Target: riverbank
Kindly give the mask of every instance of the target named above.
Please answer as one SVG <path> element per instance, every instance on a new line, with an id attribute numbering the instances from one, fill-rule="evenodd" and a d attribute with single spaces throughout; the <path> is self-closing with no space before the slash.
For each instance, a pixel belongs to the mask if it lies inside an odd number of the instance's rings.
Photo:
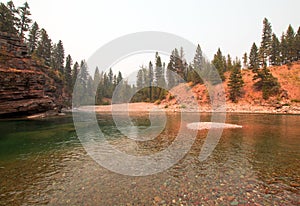
<path id="1" fill-rule="evenodd" d="M 131 112 L 147 112 L 154 111 L 177 112 L 212 112 L 211 106 L 207 104 L 198 106 L 200 108 L 194 108 L 189 105 L 166 105 L 164 104 L 158 105 L 151 103 L 131 103 L 127 104 L 104 105 L 96 106 L 81 106 L 75 110 L 88 112 L 92 111 L 99 112 L 109 112 L 113 111 L 122 112 L 126 111 Z M 226 103 L 226 112 L 239 113 L 259 113 L 282 114 L 300 114 L 300 103 L 295 103 L 291 105 L 278 105 L 274 106 L 270 105 L 260 105 L 240 104 Z"/>

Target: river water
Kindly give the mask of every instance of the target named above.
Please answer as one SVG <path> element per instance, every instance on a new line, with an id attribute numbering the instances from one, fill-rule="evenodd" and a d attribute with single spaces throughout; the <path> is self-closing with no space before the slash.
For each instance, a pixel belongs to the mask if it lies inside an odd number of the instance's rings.
<path id="1" fill-rule="evenodd" d="M 207 134 L 207 130 L 199 131 L 195 141 L 187 154 L 177 163 L 168 169 L 153 175 L 143 176 L 131 176 L 115 173 L 101 166 L 88 155 L 77 136 L 71 116 L 36 120 L 20 120 L 0 121 L 0 205 L 149 205 L 251 205 L 255 203 L 259 205 L 300 205 L 300 115 L 242 114 L 227 114 L 226 123 L 242 125 L 242 128 L 224 129 L 220 140 L 212 154 L 204 161 L 199 161 L 199 154 Z M 124 152 L 132 154 L 149 154 L 161 151 L 169 146 L 176 136 L 181 119 L 180 114 L 168 114 L 165 128 L 156 140 L 136 144 L 132 146 L 116 127 L 111 115 L 107 113 L 97 115 L 99 125 L 109 143 Z M 132 120 L 138 127 L 146 127 L 151 125 L 147 114 L 140 114 L 132 116 Z M 201 121 L 210 121 L 210 114 L 201 114 Z"/>

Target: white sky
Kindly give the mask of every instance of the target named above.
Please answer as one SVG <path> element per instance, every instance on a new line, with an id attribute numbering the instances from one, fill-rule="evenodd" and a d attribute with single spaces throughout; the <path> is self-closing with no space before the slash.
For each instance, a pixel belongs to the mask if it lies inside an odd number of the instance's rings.
<path id="1" fill-rule="evenodd" d="M 70 53 L 74 60 L 88 59 L 96 50 L 105 44 L 114 39 L 127 34 L 143 31 L 161 31 L 175 34 L 189 40 L 195 44 L 200 44 L 204 53 L 207 57 L 211 59 L 219 46 L 224 54 L 230 53 L 232 57 L 237 56 L 241 58 L 244 52 L 248 53 L 253 42 L 260 43 L 263 17 L 267 17 L 271 23 L 274 32 L 279 36 L 291 24 L 296 32 L 300 24 L 300 0 L 253 0 L 249 1 L 235 0 L 220 1 L 214 0 L 179 0 L 160 1 L 156 0 L 84 0 L 28 0 L 32 15 L 32 19 L 38 22 L 39 26 L 46 29 L 54 43 L 62 39 L 66 51 L 66 55 Z M 23 4 L 25 0 L 13 0 L 16 6 Z M 148 65 L 149 60 L 143 63 Z"/>

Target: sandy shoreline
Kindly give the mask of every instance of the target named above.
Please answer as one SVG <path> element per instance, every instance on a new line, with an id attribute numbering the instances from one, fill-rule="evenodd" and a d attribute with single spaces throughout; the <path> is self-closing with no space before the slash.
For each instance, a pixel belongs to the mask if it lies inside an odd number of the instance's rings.
<path id="1" fill-rule="evenodd" d="M 152 103 L 132 103 L 128 104 L 105 105 L 95 106 L 81 106 L 75 110 L 90 112 L 88 111 L 103 112 L 127 112 L 125 111 L 132 112 L 148 112 L 153 111 L 160 112 L 158 111 L 171 112 L 212 112 L 210 105 L 202 105 L 197 108 L 190 108 L 186 105 L 183 109 L 180 105 L 174 105 L 166 107 L 165 105 L 156 105 Z M 242 105 L 227 103 L 226 106 L 226 112 L 233 113 L 258 113 L 281 114 L 300 114 L 300 104 L 296 105 L 297 104 L 287 106 L 283 106 L 279 108 L 277 108 L 270 106 L 260 106 L 246 105 Z"/>

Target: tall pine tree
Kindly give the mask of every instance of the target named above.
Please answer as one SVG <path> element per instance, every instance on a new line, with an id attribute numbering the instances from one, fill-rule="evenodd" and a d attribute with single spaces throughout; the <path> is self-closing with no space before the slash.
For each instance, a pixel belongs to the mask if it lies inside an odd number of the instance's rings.
<path id="1" fill-rule="evenodd" d="M 25 2 L 24 5 L 18 8 L 20 17 L 19 20 L 20 18 L 19 24 L 17 25 L 19 29 L 19 35 L 23 40 L 24 38 L 24 33 L 28 31 L 29 29 L 29 25 L 32 21 L 29 17 L 31 14 L 29 8 L 30 10 L 30 8 L 27 2 Z"/>
<path id="2" fill-rule="evenodd" d="M 287 30 L 285 38 L 286 42 L 287 50 L 287 63 L 290 63 L 294 61 L 295 59 L 296 61 L 296 56 L 297 56 L 296 52 L 295 41 L 295 34 L 293 29 L 291 25 L 289 25 Z"/>
<path id="3" fill-rule="evenodd" d="M 272 39 L 271 47 L 270 58 L 270 64 L 274 66 L 279 66 L 281 64 L 280 49 L 280 43 L 278 39 L 274 33 L 273 32 Z"/>
<path id="4" fill-rule="evenodd" d="M 67 88 L 67 90 L 70 94 L 72 90 L 72 68 L 71 70 L 72 64 L 72 59 L 70 55 L 69 54 L 66 58 L 66 62 L 64 74 L 66 86 Z"/>
<path id="5" fill-rule="evenodd" d="M 54 69 L 60 71 L 63 75 L 64 69 L 64 60 L 65 56 L 63 44 L 61 40 L 59 40 L 59 42 L 57 44 L 53 45 L 51 55 L 51 67 Z"/>
<path id="6" fill-rule="evenodd" d="M 10 34 L 16 34 L 17 31 L 15 27 L 15 22 L 14 13 L 9 10 L 4 3 L 0 3 L 0 31 L 9 33 Z"/>
<path id="7" fill-rule="evenodd" d="M 259 68 L 259 64 L 258 49 L 255 43 L 252 44 L 254 45 L 252 45 L 249 57 L 249 69 L 257 70 Z"/>
<path id="8" fill-rule="evenodd" d="M 36 49 L 38 44 L 39 34 L 39 27 L 37 23 L 38 22 L 34 22 L 29 31 L 28 42 L 29 55 L 30 54 L 32 54 Z"/>
<path id="9" fill-rule="evenodd" d="M 233 65 L 233 69 L 232 69 L 228 84 L 229 90 L 230 97 L 229 95 L 229 97 L 231 101 L 235 103 L 238 102 L 238 98 L 242 96 L 242 89 L 244 85 L 244 82 L 242 78 L 241 69 L 241 65 L 240 61 L 238 61 Z"/>
<path id="10" fill-rule="evenodd" d="M 214 58 L 212 62 L 212 63 L 215 67 L 222 81 L 225 81 L 225 77 L 224 74 L 226 66 L 226 61 L 225 61 L 221 51 L 220 48 L 219 48 L 217 52 L 214 56 Z"/>
<path id="11" fill-rule="evenodd" d="M 271 49 L 272 33 L 272 29 L 271 25 L 266 17 L 265 19 L 264 17 L 263 24 L 263 31 L 261 45 L 259 51 L 260 60 L 260 64 L 263 65 L 268 63 Z"/>
<path id="12" fill-rule="evenodd" d="M 50 66 L 51 60 L 51 49 L 52 47 L 51 40 L 48 35 L 45 29 L 41 29 L 40 33 L 40 37 L 37 48 L 36 53 L 36 55 L 44 61 L 45 65 Z"/>
<path id="13" fill-rule="evenodd" d="M 296 52 L 297 60 L 300 60 L 300 27 L 299 27 L 295 38 L 295 42 Z"/>

